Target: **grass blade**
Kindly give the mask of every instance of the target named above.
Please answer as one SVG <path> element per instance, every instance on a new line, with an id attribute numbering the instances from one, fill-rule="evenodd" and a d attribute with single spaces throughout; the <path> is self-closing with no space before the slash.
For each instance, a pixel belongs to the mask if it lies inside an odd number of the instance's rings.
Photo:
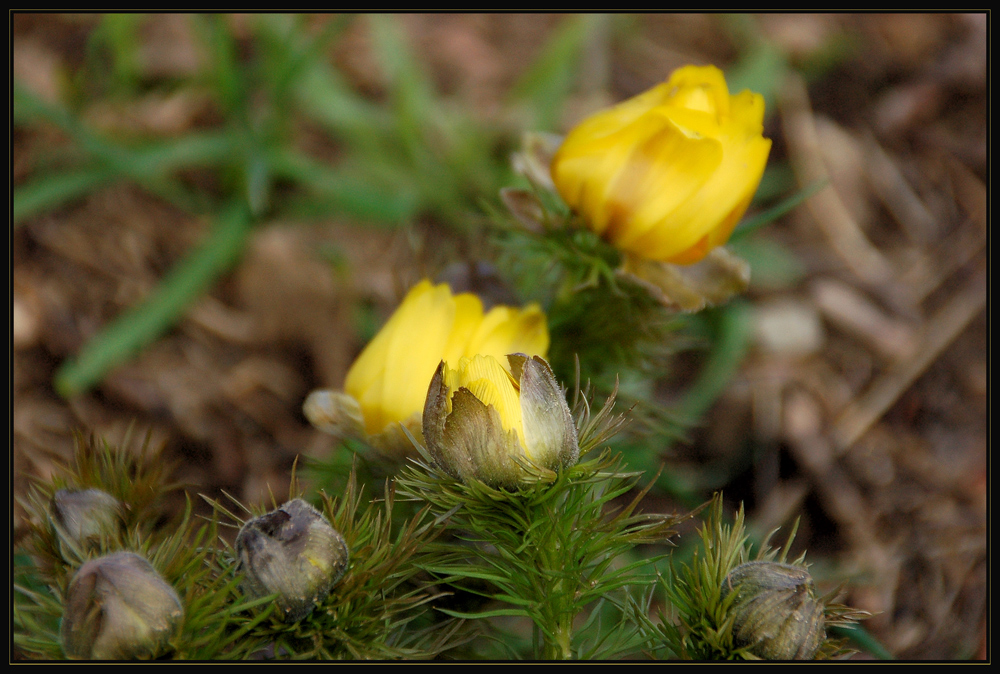
<path id="1" fill-rule="evenodd" d="M 207 240 L 174 268 L 145 302 L 127 311 L 116 319 L 84 347 L 78 357 L 65 362 L 56 373 L 55 388 L 65 398 L 84 392 L 101 380 L 107 371 L 126 360 L 172 325 L 194 299 L 200 296 L 217 277 L 229 268 L 242 249 L 248 234 L 251 222 L 245 205 L 235 201 L 218 218 Z"/>
<path id="2" fill-rule="evenodd" d="M 595 30 L 597 23 L 608 18 L 597 15 L 568 16 L 555 32 L 531 67 L 513 87 L 512 96 L 515 100 L 528 103 L 533 113 L 534 129 L 548 131 L 555 130 L 565 100 L 569 93 L 585 47 Z"/>
<path id="3" fill-rule="evenodd" d="M 117 173 L 98 167 L 89 167 L 84 169 L 48 175 L 35 180 L 15 189 L 13 194 L 12 217 L 12 225 L 16 226 L 26 219 L 39 213 L 56 208 L 67 202 L 80 197 L 115 179 Z"/>

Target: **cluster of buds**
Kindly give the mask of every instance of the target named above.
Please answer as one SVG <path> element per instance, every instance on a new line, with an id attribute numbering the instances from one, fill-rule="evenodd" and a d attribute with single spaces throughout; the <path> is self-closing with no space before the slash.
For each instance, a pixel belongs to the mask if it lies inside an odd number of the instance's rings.
<path id="1" fill-rule="evenodd" d="M 722 589 L 724 598 L 735 592 L 731 607 L 735 617 L 733 627 L 734 641 L 738 647 L 746 647 L 755 656 L 769 660 L 812 660 L 825 639 L 824 603 L 817 597 L 814 582 L 805 567 L 775 562 L 755 561 L 739 565 L 728 574 Z"/>
<path id="2" fill-rule="evenodd" d="M 349 559 L 348 547 L 342 536 L 333 528 L 322 514 L 302 499 L 293 499 L 275 510 L 250 520 L 241 528 L 235 543 L 240 570 L 244 575 L 243 587 L 249 596 L 256 598 L 277 594 L 276 601 L 286 621 L 296 621 L 306 617 L 318 603 L 325 599 L 346 571 Z"/>
<path id="3" fill-rule="evenodd" d="M 88 561 L 73 576 L 66 595 L 60 633 L 64 653 L 72 659 L 117 660 L 157 657 L 167 649 L 170 639 L 177 633 L 183 620 L 183 607 L 175 590 L 162 578 L 145 558 L 130 552 L 118 552 Z"/>

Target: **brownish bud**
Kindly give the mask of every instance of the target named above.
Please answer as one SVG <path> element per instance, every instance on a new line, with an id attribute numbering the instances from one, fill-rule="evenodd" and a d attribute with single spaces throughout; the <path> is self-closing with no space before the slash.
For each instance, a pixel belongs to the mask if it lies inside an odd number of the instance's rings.
<path id="1" fill-rule="evenodd" d="M 81 551 L 99 549 L 101 541 L 115 540 L 121 537 L 124 525 L 123 515 L 124 507 L 122 503 L 107 493 L 98 489 L 75 490 L 71 489 L 62 489 L 55 492 L 50 506 L 49 517 L 52 528 L 61 547 L 66 546 Z"/>
<path id="2" fill-rule="evenodd" d="M 775 562 L 755 561 L 742 564 L 729 573 L 723 585 L 722 594 L 724 598 L 735 591 L 731 609 L 735 614 L 733 629 L 736 646 L 748 648 L 755 655 L 766 660 L 812 660 L 825 638 L 824 617 L 824 604 L 817 598 L 814 582 L 805 567 Z"/>
<path id="3" fill-rule="evenodd" d="M 308 615 L 317 603 L 325 599 L 347 569 L 349 553 L 345 540 L 329 523 L 322 514 L 302 499 L 293 499 L 274 511 L 248 521 L 240 530 L 235 543 L 239 561 L 239 571 L 245 574 L 243 586 L 246 593 L 256 598 L 274 594 L 278 595 L 276 601 L 286 620 L 297 621 Z"/>
<path id="4" fill-rule="evenodd" d="M 83 565 L 74 576 L 67 592 L 61 626 L 61 641 L 65 654 L 72 659 L 105 660 L 120 660 L 157 657 L 168 647 L 170 638 L 178 631 L 183 619 L 183 608 L 177 593 L 156 571 L 145 558 L 130 552 L 118 552 L 94 559 Z"/>

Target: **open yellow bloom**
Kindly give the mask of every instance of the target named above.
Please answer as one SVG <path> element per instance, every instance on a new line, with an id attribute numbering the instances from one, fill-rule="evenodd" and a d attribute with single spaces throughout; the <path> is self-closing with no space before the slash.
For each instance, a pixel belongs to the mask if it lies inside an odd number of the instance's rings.
<path id="1" fill-rule="evenodd" d="M 423 419 L 424 436 L 429 453 L 443 469 L 460 480 L 478 479 L 493 486 L 515 486 L 529 465 L 553 470 L 575 464 L 579 456 L 576 429 L 563 393 L 546 362 L 539 357 L 529 358 L 520 353 L 506 356 L 507 368 L 491 354 L 460 358 L 455 369 L 441 362 L 430 384 Z"/>
<path id="2" fill-rule="evenodd" d="M 588 227 L 620 249 L 643 258 L 679 264 L 697 263 L 712 249 L 725 243 L 748 207 L 763 174 L 772 141 L 762 138 L 764 107 L 762 96 L 747 90 L 731 97 L 721 71 L 713 66 L 686 66 L 675 71 L 667 82 L 583 121 L 568 134 L 551 162 L 552 179 L 565 202 L 585 220 Z"/>
<path id="3" fill-rule="evenodd" d="M 401 422 L 416 436 L 420 438 L 420 421 L 428 386 L 440 361 L 457 362 L 463 357 L 485 354 L 500 358 L 511 351 L 544 356 L 550 343 L 545 314 L 536 303 L 520 309 L 498 305 L 485 313 L 481 300 L 471 293 L 453 294 L 447 284 L 434 285 L 425 279 L 412 288 L 394 314 L 359 356 L 348 372 L 344 385 L 344 392 L 318 391 L 310 395 L 304 406 L 305 415 L 317 426 L 340 434 L 362 434 L 373 444 L 391 454 L 398 454 L 394 447 L 408 442 L 398 429 Z"/>

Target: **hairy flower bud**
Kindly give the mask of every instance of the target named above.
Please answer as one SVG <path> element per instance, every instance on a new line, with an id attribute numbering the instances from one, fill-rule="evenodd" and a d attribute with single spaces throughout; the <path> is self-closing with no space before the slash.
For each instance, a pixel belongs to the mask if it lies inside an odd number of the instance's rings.
<path id="1" fill-rule="evenodd" d="M 804 567 L 774 562 L 756 561 L 742 564 L 729 573 L 723 586 L 723 597 L 736 593 L 730 609 L 735 613 L 734 640 L 738 647 L 747 647 L 756 656 L 769 660 L 812 660 L 825 638 L 823 603 L 818 599 L 812 578 Z"/>
<path id="2" fill-rule="evenodd" d="M 71 489 L 60 489 L 53 494 L 49 514 L 49 520 L 60 546 L 66 546 L 79 551 L 98 549 L 101 542 L 119 538 L 123 530 L 123 504 L 109 494 L 98 489 L 75 490 Z"/>
<path id="3" fill-rule="evenodd" d="M 183 619 L 183 607 L 177 594 L 145 558 L 130 552 L 118 552 L 88 561 L 74 575 L 67 592 L 61 626 L 61 640 L 65 654 L 73 659 L 116 660 L 157 657 L 167 648 L 169 640 L 179 628 Z"/>
<path id="4" fill-rule="evenodd" d="M 522 479 L 526 465 L 553 470 L 575 464 L 579 457 L 576 429 L 563 393 L 547 363 L 540 357 L 529 358 L 521 354 L 507 355 L 508 369 L 492 356 L 481 355 L 460 359 L 454 371 L 442 361 L 432 379 L 424 410 L 423 425 L 428 451 L 443 470 L 463 481 L 478 479 L 492 486 L 514 486 Z"/>
<path id="5" fill-rule="evenodd" d="M 677 264 L 697 263 L 712 249 L 725 243 L 748 207 L 763 174 L 772 141 L 762 137 L 764 102 L 761 96 L 748 90 L 731 97 L 721 70 L 712 66 L 687 66 L 676 70 L 666 82 L 583 121 L 569 133 L 551 162 L 552 180 L 566 203 L 582 217 L 588 227 L 618 248 L 642 258 Z"/>
<path id="6" fill-rule="evenodd" d="M 317 603 L 325 599 L 346 570 L 349 559 L 348 547 L 342 536 L 333 528 L 322 514 L 302 499 L 293 499 L 276 510 L 250 520 L 240 529 L 235 545 L 239 560 L 239 571 L 245 574 L 243 586 L 248 594 L 255 598 L 277 593 L 276 601 L 286 620 L 297 621 L 308 615 Z"/>

